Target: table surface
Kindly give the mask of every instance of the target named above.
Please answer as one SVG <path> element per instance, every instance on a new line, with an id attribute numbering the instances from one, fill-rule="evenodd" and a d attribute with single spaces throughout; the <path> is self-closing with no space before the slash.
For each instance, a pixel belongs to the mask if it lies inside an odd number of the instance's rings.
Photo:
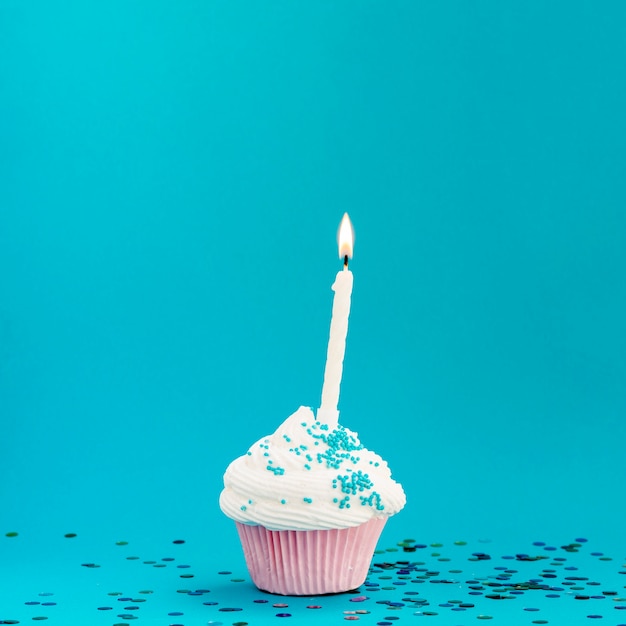
<path id="1" fill-rule="evenodd" d="M 45 620 L 52 624 L 130 625 L 134 623 L 173 625 L 211 624 L 238 625 L 269 624 L 285 619 L 302 623 L 353 621 L 381 626 L 428 617 L 428 623 L 457 626 L 486 621 L 503 624 L 579 624 L 595 618 L 611 625 L 626 624 L 626 557 L 623 550 L 605 554 L 584 538 L 566 538 L 561 545 L 548 545 L 540 541 L 530 541 L 511 553 L 496 541 L 451 541 L 447 543 L 418 543 L 414 538 L 399 538 L 395 545 L 379 545 L 366 582 L 353 592 L 315 597 L 283 597 L 259 591 L 251 582 L 238 546 L 233 546 L 233 559 L 211 558 L 211 543 L 174 537 L 158 545 L 110 537 L 110 542 L 91 536 L 72 533 L 37 537 L 9 531 L 0 537 L 2 557 L 0 564 L 0 624 L 22 624 Z"/>

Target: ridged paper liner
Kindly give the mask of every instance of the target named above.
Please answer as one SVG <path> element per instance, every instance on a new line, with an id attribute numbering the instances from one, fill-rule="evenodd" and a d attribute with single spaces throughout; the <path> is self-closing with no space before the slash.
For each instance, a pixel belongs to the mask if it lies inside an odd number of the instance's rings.
<path id="1" fill-rule="evenodd" d="M 282 595 L 314 595 L 343 592 L 357 588 L 365 581 L 376 544 L 386 522 L 387 517 L 373 519 L 358 526 L 344 529 L 320 530 L 291 530 L 273 531 L 259 525 L 248 525 L 236 522 L 247 566 L 253 581 L 259 589 Z"/>

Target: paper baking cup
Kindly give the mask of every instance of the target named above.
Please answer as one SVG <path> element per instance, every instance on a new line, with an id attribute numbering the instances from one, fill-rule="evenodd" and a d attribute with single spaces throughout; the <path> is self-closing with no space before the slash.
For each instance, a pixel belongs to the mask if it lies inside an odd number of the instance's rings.
<path id="1" fill-rule="evenodd" d="M 375 518 L 358 526 L 344 529 L 320 530 L 269 530 L 259 525 L 248 525 L 236 522 L 248 569 L 254 583 L 259 589 L 282 595 L 314 595 L 343 592 L 357 588 L 365 581 L 376 544 L 386 522 L 386 518 Z"/>

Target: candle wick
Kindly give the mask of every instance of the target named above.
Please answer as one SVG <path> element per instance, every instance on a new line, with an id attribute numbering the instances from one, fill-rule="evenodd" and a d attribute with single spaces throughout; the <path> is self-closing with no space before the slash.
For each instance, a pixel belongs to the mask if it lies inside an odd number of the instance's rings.
<path id="1" fill-rule="evenodd" d="M 348 266 L 348 257 L 347 253 L 344 257 L 344 268 L 347 268 Z"/>

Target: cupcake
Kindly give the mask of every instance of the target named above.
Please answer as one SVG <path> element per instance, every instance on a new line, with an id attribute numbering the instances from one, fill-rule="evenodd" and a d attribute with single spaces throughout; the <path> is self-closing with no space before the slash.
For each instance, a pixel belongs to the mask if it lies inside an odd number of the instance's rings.
<path id="1" fill-rule="evenodd" d="M 258 588 L 273 593 L 287 595 L 314 595 L 347 591 L 360 586 L 365 580 L 377 541 L 388 518 L 403 508 L 406 498 L 401 485 L 393 480 L 388 465 L 380 456 L 364 447 L 355 433 L 331 420 L 317 419 L 309 407 L 301 407 L 272 434 L 257 441 L 247 452 L 229 465 L 224 476 L 224 488 L 220 496 L 220 506 L 224 514 L 235 521 L 251 578 Z"/>

